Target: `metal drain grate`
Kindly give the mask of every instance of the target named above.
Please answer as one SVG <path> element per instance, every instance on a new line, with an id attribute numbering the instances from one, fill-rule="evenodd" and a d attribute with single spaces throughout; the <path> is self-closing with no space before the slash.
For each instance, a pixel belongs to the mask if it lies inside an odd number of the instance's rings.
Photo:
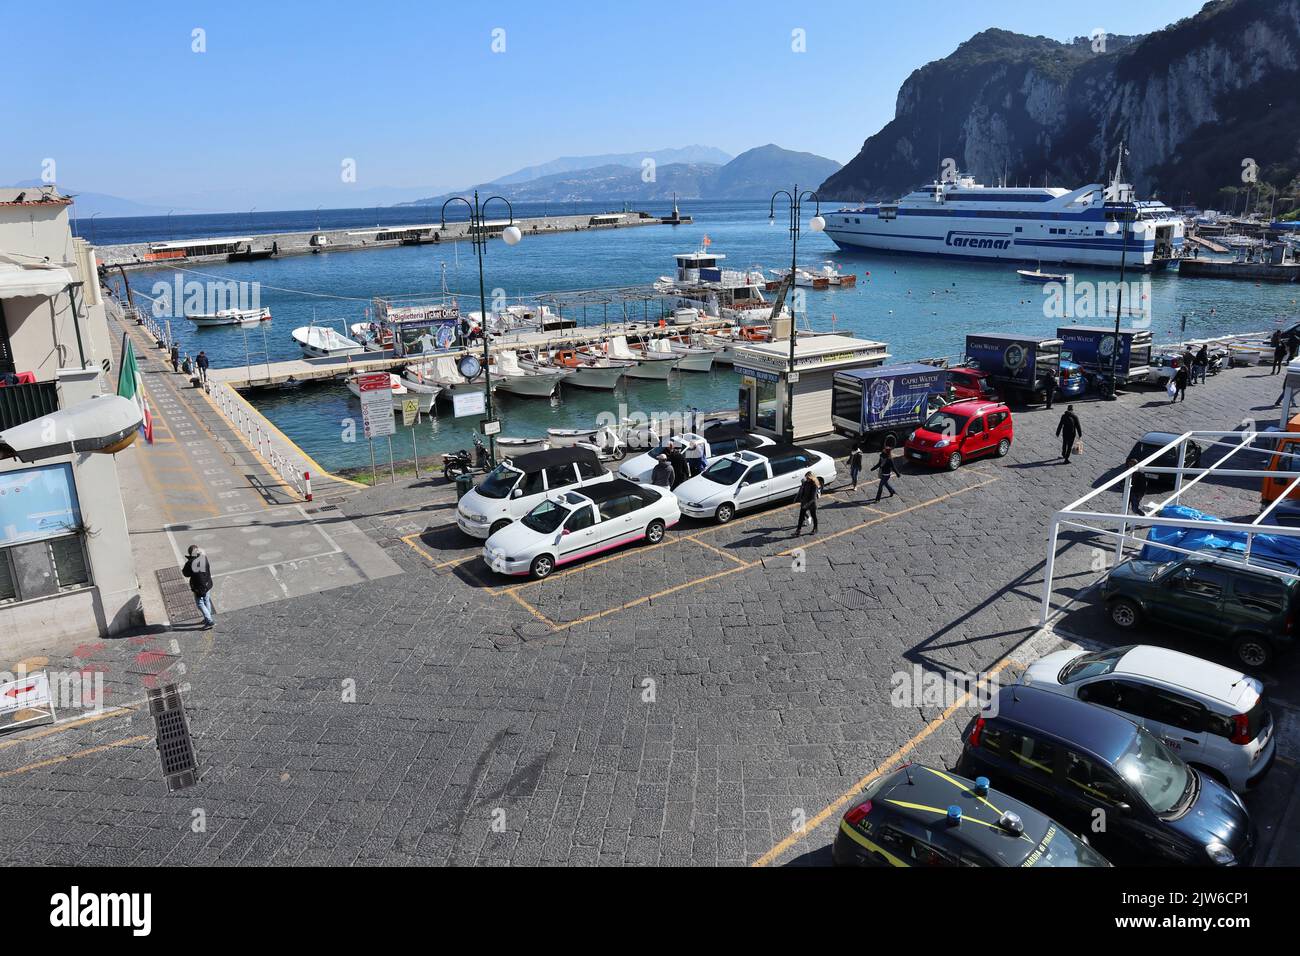
<path id="1" fill-rule="evenodd" d="M 169 684 L 162 688 L 148 690 L 149 710 L 155 721 L 157 745 L 162 771 L 170 793 L 196 785 L 198 779 L 195 755 L 180 693 L 176 684 Z"/>
<path id="2" fill-rule="evenodd" d="M 194 602 L 194 598 L 187 579 L 183 577 L 179 569 L 175 567 L 165 567 L 155 572 L 168 617 L 173 626 L 202 623 L 202 616 Z"/>

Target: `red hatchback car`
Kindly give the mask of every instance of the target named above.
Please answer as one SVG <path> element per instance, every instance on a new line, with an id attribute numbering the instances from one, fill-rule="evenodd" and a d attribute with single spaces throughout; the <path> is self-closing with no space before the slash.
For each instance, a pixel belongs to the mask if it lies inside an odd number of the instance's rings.
<path id="1" fill-rule="evenodd" d="M 1011 412 L 1006 405 L 995 401 L 968 400 L 955 402 L 935 411 L 925 423 L 910 435 L 905 445 L 907 458 L 933 466 L 955 470 L 966 460 L 983 454 L 1006 455 L 1013 440 L 1013 424 Z"/>
<path id="2" fill-rule="evenodd" d="M 957 366 L 947 368 L 949 386 L 951 386 L 955 401 L 970 399 L 980 399 L 986 401 L 998 401 L 998 395 L 987 374 L 980 369 L 964 366 Z"/>

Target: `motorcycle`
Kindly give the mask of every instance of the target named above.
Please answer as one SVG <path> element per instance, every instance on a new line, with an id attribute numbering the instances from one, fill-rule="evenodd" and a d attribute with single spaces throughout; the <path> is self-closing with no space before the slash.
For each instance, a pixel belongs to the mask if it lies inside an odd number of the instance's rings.
<path id="1" fill-rule="evenodd" d="M 496 465 L 482 440 L 475 436 L 473 454 L 464 448 L 452 453 L 443 453 L 442 459 L 444 478 L 448 483 L 454 482 L 457 477 L 477 471 L 488 472 Z"/>
<path id="2" fill-rule="evenodd" d="M 594 437 L 594 442 L 578 442 L 577 446 L 595 451 L 601 461 L 622 461 L 626 454 L 624 443 L 615 431 L 607 426 L 599 428 Z"/>

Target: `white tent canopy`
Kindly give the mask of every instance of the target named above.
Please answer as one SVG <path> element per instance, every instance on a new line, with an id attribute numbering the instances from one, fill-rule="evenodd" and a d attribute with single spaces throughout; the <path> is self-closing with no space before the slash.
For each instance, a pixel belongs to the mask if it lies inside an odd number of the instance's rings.
<path id="1" fill-rule="evenodd" d="M 0 261 L 0 298 L 35 297 L 51 297 L 62 292 L 69 286 L 77 282 L 66 268 L 54 266 L 26 266 Z"/>

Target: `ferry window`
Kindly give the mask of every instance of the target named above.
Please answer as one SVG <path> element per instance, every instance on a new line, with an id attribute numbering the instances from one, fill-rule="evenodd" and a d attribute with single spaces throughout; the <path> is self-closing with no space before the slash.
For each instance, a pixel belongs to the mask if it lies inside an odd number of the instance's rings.
<path id="1" fill-rule="evenodd" d="M 1015 232 L 1020 233 L 1023 231 L 1023 227 L 1018 226 L 1016 227 L 1015 228 Z"/>

